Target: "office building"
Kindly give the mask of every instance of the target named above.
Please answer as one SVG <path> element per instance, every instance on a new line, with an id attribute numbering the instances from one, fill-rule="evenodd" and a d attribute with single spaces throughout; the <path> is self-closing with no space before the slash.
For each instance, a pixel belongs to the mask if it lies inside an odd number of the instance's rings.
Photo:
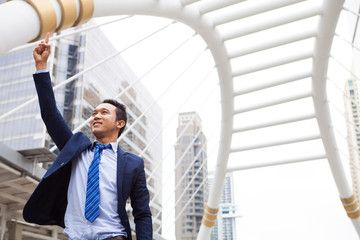
<path id="1" fill-rule="evenodd" d="M 176 240 L 195 240 L 200 227 L 205 204 L 207 200 L 208 191 L 207 188 L 207 151 L 206 147 L 207 141 L 202 129 L 201 120 L 196 112 L 187 112 L 185 113 L 180 113 L 178 119 L 178 126 L 177 131 L 178 141 L 175 147 L 175 165 L 176 163 L 175 180 L 176 187 L 175 194 L 175 222 Z"/>

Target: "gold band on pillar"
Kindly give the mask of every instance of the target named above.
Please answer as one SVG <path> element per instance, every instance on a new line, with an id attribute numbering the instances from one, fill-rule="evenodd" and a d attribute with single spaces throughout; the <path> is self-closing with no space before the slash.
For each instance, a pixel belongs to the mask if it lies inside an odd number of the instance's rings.
<path id="1" fill-rule="evenodd" d="M 56 14 L 54 9 L 53 6 L 49 0 L 26 0 L 26 2 L 32 6 L 34 8 L 38 15 L 40 20 L 40 32 L 36 38 L 31 41 L 36 41 L 40 39 L 44 38 L 47 32 L 54 33 L 56 29 Z"/>
<path id="2" fill-rule="evenodd" d="M 215 225 L 215 221 L 210 221 L 206 220 L 203 216 L 202 222 L 204 225 L 210 228 L 214 226 Z"/>
<path id="3" fill-rule="evenodd" d="M 92 0 L 79 0 L 80 6 L 80 10 L 79 15 L 73 26 L 76 26 L 84 23 L 90 20 L 93 14 L 94 10 L 94 1 Z"/>
<path id="4" fill-rule="evenodd" d="M 357 211 L 349 213 L 349 211 L 347 214 L 350 219 L 355 219 L 360 217 L 360 210 L 358 209 Z"/>
<path id="5" fill-rule="evenodd" d="M 217 215 L 218 209 L 208 208 L 210 207 L 206 206 L 205 209 L 204 215 L 202 219 L 202 223 L 206 226 L 210 228 L 214 226 L 216 222 Z"/>
<path id="6" fill-rule="evenodd" d="M 74 0 L 58 0 L 58 2 L 61 8 L 62 15 L 61 22 L 59 26 L 56 30 L 57 31 L 59 31 L 63 29 L 69 28 L 73 26 L 76 20 L 76 13 L 77 13 L 76 9 L 76 5 Z"/>
<path id="7" fill-rule="evenodd" d="M 355 202 L 355 196 L 353 195 L 349 198 L 341 198 L 341 200 L 344 205 L 347 204 L 351 204 Z"/>
<path id="8" fill-rule="evenodd" d="M 349 198 L 347 198 L 341 199 L 342 202 L 349 218 L 354 219 L 359 218 L 360 216 L 360 210 L 357 203 L 354 195 L 353 195 Z"/>
<path id="9" fill-rule="evenodd" d="M 206 205 L 205 210 L 207 212 L 211 214 L 217 214 L 219 209 L 215 209 L 211 208 Z"/>
<path id="10" fill-rule="evenodd" d="M 211 221 L 215 221 L 217 217 L 217 215 L 211 215 L 207 213 L 206 214 L 205 212 L 204 217 L 206 217 L 206 219 Z"/>
<path id="11" fill-rule="evenodd" d="M 355 202 L 354 204 L 350 205 L 344 205 L 344 207 L 347 212 L 351 212 L 356 210 L 358 208 L 358 204 Z"/>

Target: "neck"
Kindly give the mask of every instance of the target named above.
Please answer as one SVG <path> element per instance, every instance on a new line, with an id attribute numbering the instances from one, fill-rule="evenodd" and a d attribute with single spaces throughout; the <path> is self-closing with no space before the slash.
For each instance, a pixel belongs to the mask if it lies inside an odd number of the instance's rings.
<path id="1" fill-rule="evenodd" d="M 96 137 L 96 140 L 100 143 L 104 145 L 104 144 L 113 143 L 111 142 L 116 142 L 117 140 L 116 136 L 115 138 L 113 137 L 102 137 L 100 138 Z"/>

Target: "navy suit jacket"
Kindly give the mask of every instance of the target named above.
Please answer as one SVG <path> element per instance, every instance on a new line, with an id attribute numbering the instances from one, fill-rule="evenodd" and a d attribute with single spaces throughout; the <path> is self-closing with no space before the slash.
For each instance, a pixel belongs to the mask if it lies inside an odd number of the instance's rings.
<path id="1" fill-rule="evenodd" d="M 71 163 L 75 159 L 86 149 L 90 147 L 91 142 L 85 134 L 80 132 L 75 134 L 71 132 L 61 114 L 57 109 L 49 73 L 34 74 L 35 84 L 39 99 L 41 115 L 49 133 L 60 151 L 60 153 L 42 179 L 24 207 L 23 214 L 24 219 L 28 222 L 44 225 L 57 225 L 65 228 L 64 219 L 67 204 L 67 194 L 68 186 L 71 174 Z M 125 152 L 119 148 L 117 159 L 117 182 L 118 204 L 118 211 L 121 222 L 125 228 L 129 239 L 131 239 L 131 231 L 127 214 L 125 209 L 126 201 L 130 196 L 132 206 L 137 238 L 143 240 L 148 239 L 152 239 L 152 220 L 149 205 L 149 193 L 146 184 L 143 159 L 130 153 Z"/>

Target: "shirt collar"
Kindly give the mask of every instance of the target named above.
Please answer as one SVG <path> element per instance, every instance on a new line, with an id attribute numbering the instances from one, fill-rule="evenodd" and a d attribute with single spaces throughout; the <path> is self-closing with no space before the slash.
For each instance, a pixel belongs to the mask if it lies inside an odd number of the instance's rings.
<path id="1" fill-rule="evenodd" d="M 116 154 L 118 151 L 118 143 L 116 142 L 111 142 L 110 144 L 111 144 L 112 149 Z M 99 142 L 95 140 L 91 145 L 90 148 L 91 151 L 95 151 L 94 150 L 96 143 L 97 143 Z"/>

